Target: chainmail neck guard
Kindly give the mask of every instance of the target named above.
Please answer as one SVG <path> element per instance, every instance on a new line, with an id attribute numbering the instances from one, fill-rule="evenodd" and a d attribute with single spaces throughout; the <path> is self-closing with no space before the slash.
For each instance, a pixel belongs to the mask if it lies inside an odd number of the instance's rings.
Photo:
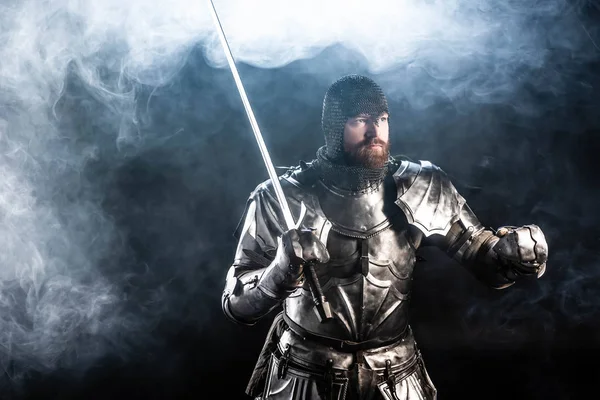
<path id="1" fill-rule="evenodd" d="M 390 162 L 389 161 L 381 168 L 368 168 L 359 166 L 335 163 L 330 160 L 327 155 L 327 146 L 322 146 L 317 151 L 317 158 L 314 162 L 320 177 L 326 185 L 355 193 L 367 193 L 377 191 L 383 182 L 388 171 Z"/>

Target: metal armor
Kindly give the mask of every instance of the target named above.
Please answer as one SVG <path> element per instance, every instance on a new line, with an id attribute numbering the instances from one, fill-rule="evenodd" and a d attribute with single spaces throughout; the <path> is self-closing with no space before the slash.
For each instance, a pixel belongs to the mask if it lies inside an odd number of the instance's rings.
<path id="1" fill-rule="evenodd" d="M 292 290 L 283 297 L 283 312 L 275 319 L 271 344 L 266 344 L 247 393 L 265 399 L 351 399 L 355 398 L 414 399 L 436 399 L 436 390 L 428 376 L 409 325 L 408 312 L 413 270 L 419 245 L 429 240 L 441 246 L 458 261 L 469 266 L 485 261 L 494 263 L 493 272 L 479 276 L 497 288 L 512 283 L 510 277 L 496 269 L 498 257 L 493 249 L 499 238 L 481 225 L 443 172 L 432 163 L 403 161 L 395 164 L 377 190 L 366 193 L 349 192 L 325 185 L 308 164 L 287 172 L 280 180 L 294 217 L 299 217 L 301 202 L 308 208 L 302 225 L 314 230 L 314 234 L 327 246 L 329 262 L 317 266 L 318 278 L 334 318 L 322 322 L 313 310 L 312 296 L 306 284 Z M 239 242 L 234 263 L 229 272 L 223 302 L 224 313 L 237 322 L 252 324 L 277 306 L 278 302 L 255 287 L 272 262 L 284 227 L 276 197 L 268 181 L 256 187 L 249 199 L 242 225 L 238 228 Z"/>

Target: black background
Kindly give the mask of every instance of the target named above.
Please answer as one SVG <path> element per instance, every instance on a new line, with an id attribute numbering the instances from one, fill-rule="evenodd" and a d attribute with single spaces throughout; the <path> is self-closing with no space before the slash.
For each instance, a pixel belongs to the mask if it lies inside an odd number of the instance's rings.
<path id="1" fill-rule="evenodd" d="M 198 47 L 173 81 L 159 89 L 136 85 L 135 112 L 144 143 L 115 148 L 117 122 L 113 113 L 88 90 L 74 68 L 55 108 L 57 129 L 63 134 L 57 142 L 70 153 L 78 153 L 94 143 L 98 153 L 80 169 L 61 169 L 48 172 L 59 184 L 49 192 L 60 195 L 55 208 L 65 221 L 72 217 L 70 204 L 86 198 L 95 201 L 120 234 L 96 267 L 123 296 L 122 308 L 149 324 L 110 339 L 103 356 L 87 363 L 65 356 L 51 369 L 38 369 L 21 360 L 5 364 L 2 398 L 87 399 L 246 398 L 243 392 L 273 315 L 251 328 L 228 322 L 221 311 L 220 297 L 236 243 L 232 235 L 251 189 L 268 177 L 228 69 L 209 67 Z M 425 252 L 415 274 L 412 325 L 440 399 L 554 399 L 595 398 L 600 377 L 600 227 L 598 171 L 600 154 L 600 57 L 575 60 L 557 50 L 544 67 L 524 71 L 513 97 L 536 108 L 534 113 L 523 113 L 517 102 L 485 103 L 468 98 L 440 99 L 425 109 L 412 108 L 401 96 L 390 97 L 392 153 L 431 161 L 446 171 L 485 226 L 538 224 L 546 234 L 550 250 L 547 272 L 540 281 L 525 281 L 502 292 L 485 288 L 459 266 L 434 250 Z M 314 58 L 271 70 L 240 64 L 240 71 L 273 160 L 279 167 L 310 160 L 323 141 L 319 126 L 323 93 L 334 79 L 348 73 L 364 73 L 393 86 L 390 77 L 369 74 L 365 60 L 341 46 L 333 46 Z M 556 93 L 528 82 L 558 73 L 566 84 Z M 78 336 L 69 340 L 93 344 L 100 338 Z M 10 378 L 17 371 L 26 371 L 19 379 Z M 600 53 L 591 43 L 588 51 Z"/>

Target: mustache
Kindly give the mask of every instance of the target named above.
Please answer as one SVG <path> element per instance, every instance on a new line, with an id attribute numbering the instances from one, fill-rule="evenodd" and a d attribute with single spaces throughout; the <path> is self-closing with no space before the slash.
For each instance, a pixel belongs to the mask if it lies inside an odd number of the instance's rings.
<path id="1" fill-rule="evenodd" d="M 386 144 L 387 143 L 378 138 L 369 138 L 371 139 L 366 139 L 359 143 L 359 147 L 367 146 L 372 145 L 380 145 L 385 148 Z"/>

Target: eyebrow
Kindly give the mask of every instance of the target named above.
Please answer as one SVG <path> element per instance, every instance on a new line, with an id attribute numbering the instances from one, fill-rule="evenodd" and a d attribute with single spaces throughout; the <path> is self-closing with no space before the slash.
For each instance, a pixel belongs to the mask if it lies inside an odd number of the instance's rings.
<path id="1" fill-rule="evenodd" d="M 363 113 L 362 113 L 350 118 L 353 118 L 351 119 L 366 118 L 372 118 L 373 116 L 369 114 Z M 381 117 L 385 115 L 390 115 L 386 112 L 384 112 L 379 114 L 375 117 Z"/>

